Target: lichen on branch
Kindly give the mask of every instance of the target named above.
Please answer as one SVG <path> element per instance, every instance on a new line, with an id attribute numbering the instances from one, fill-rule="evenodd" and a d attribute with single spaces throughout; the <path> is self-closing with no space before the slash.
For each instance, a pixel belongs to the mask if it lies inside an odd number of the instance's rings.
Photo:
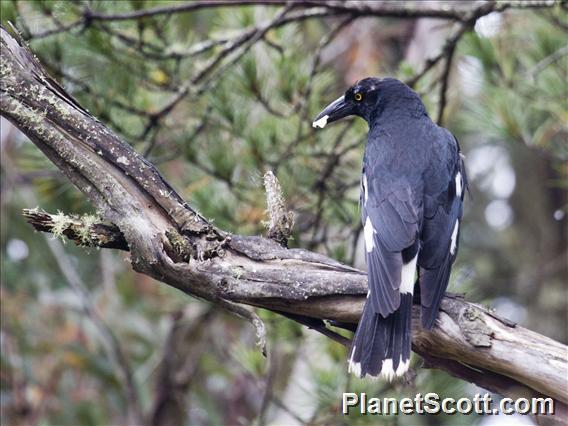
<path id="1" fill-rule="evenodd" d="M 112 248 L 127 251 L 129 250 L 128 245 L 120 229 L 114 224 L 106 223 L 98 217 L 94 215 L 69 215 L 59 212 L 56 214 L 50 214 L 39 208 L 32 209 L 23 209 L 23 215 L 27 220 L 36 230 L 53 234 L 54 238 L 60 238 L 65 242 L 67 238 L 79 246 L 101 248 Z"/>

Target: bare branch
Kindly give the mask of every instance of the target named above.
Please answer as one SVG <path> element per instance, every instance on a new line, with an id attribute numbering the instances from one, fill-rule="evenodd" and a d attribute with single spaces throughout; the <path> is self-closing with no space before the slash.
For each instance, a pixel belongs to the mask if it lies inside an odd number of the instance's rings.
<path id="1" fill-rule="evenodd" d="M 414 76 L 405 82 L 411 87 L 414 87 L 417 83 L 420 80 L 436 65 L 445 57 L 449 56 L 463 35 L 472 28 L 476 21 L 472 21 L 467 24 L 462 23 L 456 24 L 456 28 L 452 31 L 451 35 L 447 38 L 441 50 L 437 54 L 426 60 L 421 70 L 417 72 Z"/>
<path id="2" fill-rule="evenodd" d="M 178 5 L 158 7 L 122 13 L 112 14 L 106 14 L 95 12 L 90 12 L 89 16 L 92 21 L 118 21 L 144 18 L 153 16 L 166 15 L 181 13 L 193 12 L 202 9 L 210 9 L 222 7 L 235 7 L 259 5 L 274 6 L 281 6 L 287 3 L 285 1 L 263 0 L 211 0 L 207 1 L 198 1 L 186 2 Z"/>
<path id="3" fill-rule="evenodd" d="M 263 356 L 267 357 L 266 336 L 266 328 L 264 323 L 262 320 L 251 308 L 219 298 L 214 302 L 217 304 L 229 312 L 230 312 L 241 318 L 246 320 L 254 326 L 256 333 L 257 345 Z"/>
<path id="4" fill-rule="evenodd" d="M 568 347 L 524 329 L 486 309 L 466 302 L 458 297 L 446 297 L 442 305 L 439 321 L 433 332 L 424 331 L 419 326 L 419 306 L 415 307 L 414 350 L 425 358 L 428 367 L 441 368 L 456 376 L 505 395 L 514 396 L 540 395 L 553 396 L 557 401 L 559 409 L 563 409 L 566 396 L 562 386 L 562 371 L 566 370 Z M 273 293 L 235 300 L 272 309 L 347 346 L 349 341 L 326 327 L 319 319 L 332 318 L 341 323 L 341 328 L 357 322 L 351 318 L 352 312 L 359 312 L 363 304 L 363 297 L 343 300 L 343 310 L 331 315 L 319 310 L 322 298 L 307 298 L 305 302 L 298 300 L 292 303 L 302 305 L 294 308 Z M 262 342 L 264 328 L 256 315 L 244 307 L 223 299 L 215 299 L 216 303 L 253 323 Z M 540 366 L 545 360 L 548 367 L 539 369 L 538 375 L 526 369 L 527 363 Z M 334 286 L 331 277 L 329 287 L 334 289 L 327 294 L 334 297 L 341 294 L 341 284 Z M 542 385 L 556 375 L 559 381 L 555 390 Z M 274 271 L 273 281 L 287 273 L 285 265 L 280 272 Z M 336 309 L 342 301 L 336 298 L 332 304 Z M 310 277 L 310 268 L 305 268 L 303 273 Z M 270 258 L 272 254 L 264 252 L 264 256 Z M 364 292 L 364 284 L 359 291 Z"/>
<path id="5" fill-rule="evenodd" d="M 568 46 L 563 46 L 537 63 L 532 68 L 527 71 L 528 76 L 533 79 L 537 77 L 539 73 L 540 73 L 550 65 L 563 58 L 563 57 L 568 55 Z"/>
<path id="6" fill-rule="evenodd" d="M 444 68 L 441 78 L 440 87 L 440 92 L 438 104 L 437 124 L 441 126 L 443 125 L 443 121 L 445 108 L 447 103 L 447 89 L 448 89 L 450 73 L 456 45 L 455 44 L 450 47 L 446 53 Z"/>
<path id="7" fill-rule="evenodd" d="M 444 58 L 450 59 L 449 62 L 451 65 L 451 58 L 457 44 L 465 33 L 472 29 L 480 18 L 494 12 L 501 12 L 512 7 L 529 7 L 529 3 L 532 3 L 531 7 L 549 7 L 555 4 L 545 1 L 541 2 L 524 2 L 504 1 L 500 2 L 490 1 L 484 2 L 475 8 L 468 11 L 463 15 L 459 23 L 454 24 L 454 28 L 441 49 L 438 53 L 427 60 L 420 71 L 411 78 L 406 81 L 409 86 L 414 87 L 418 81 L 424 77 L 430 70 Z"/>
<path id="8" fill-rule="evenodd" d="M 435 2 L 431 5 L 409 5 L 403 2 L 364 2 L 312 0 L 298 0 L 293 3 L 295 8 L 308 8 L 319 7 L 327 10 L 329 15 L 352 14 L 371 16 L 377 16 L 401 18 L 414 18 L 425 17 L 458 20 L 463 20 L 465 15 L 472 9 L 458 5 L 448 9 L 443 2 Z M 116 21 L 138 19 L 155 16 L 192 12 L 197 10 L 224 7 L 253 6 L 282 6 L 288 4 L 286 0 L 214 0 L 210 1 L 195 1 L 172 6 L 165 6 L 114 14 L 105 14 L 91 11 L 88 18 L 95 21 Z M 503 10 L 510 7 L 515 8 L 533 8 L 550 7 L 554 5 L 554 0 L 542 1 L 511 1 L 491 2 L 496 9 Z"/>
<path id="9" fill-rule="evenodd" d="M 39 33 L 30 34 L 30 38 L 39 39 L 62 33 L 67 32 L 84 24 L 84 19 L 80 19 L 71 23 L 66 25 L 59 25 L 55 28 L 50 29 Z"/>
<path id="10" fill-rule="evenodd" d="M 121 231 L 116 225 L 112 224 L 103 223 L 94 216 L 70 216 L 62 214 L 53 215 L 37 208 L 35 209 L 24 209 L 23 214 L 26 218 L 29 224 L 39 231 L 52 233 L 57 237 L 65 236 L 79 246 L 116 249 L 129 251 L 128 245 Z"/>
<path id="11" fill-rule="evenodd" d="M 267 204 L 267 208 L 269 219 L 267 224 L 268 230 L 267 236 L 281 244 L 287 247 L 287 241 L 291 234 L 294 221 L 294 213 L 286 210 L 285 202 L 281 187 L 279 182 L 275 175 L 269 170 L 264 176 L 264 184 L 266 192 Z"/>

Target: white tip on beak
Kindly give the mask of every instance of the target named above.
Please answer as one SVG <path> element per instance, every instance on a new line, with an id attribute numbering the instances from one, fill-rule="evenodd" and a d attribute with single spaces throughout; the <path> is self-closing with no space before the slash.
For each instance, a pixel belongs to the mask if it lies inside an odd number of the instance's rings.
<path id="1" fill-rule="evenodd" d="M 313 122 L 312 125 L 315 128 L 323 128 L 326 126 L 329 115 L 326 115 L 324 116 L 318 120 Z"/>

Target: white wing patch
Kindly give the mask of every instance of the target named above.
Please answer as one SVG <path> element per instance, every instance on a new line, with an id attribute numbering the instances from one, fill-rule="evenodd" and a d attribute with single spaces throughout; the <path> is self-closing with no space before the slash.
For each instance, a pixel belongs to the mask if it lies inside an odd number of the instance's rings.
<path id="1" fill-rule="evenodd" d="M 408 293 L 413 294 L 415 279 L 416 266 L 418 255 L 418 253 L 410 262 L 402 266 L 401 276 L 400 293 Z"/>
<path id="2" fill-rule="evenodd" d="M 462 177 L 460 172 L 458 171 L 455 178 L 456 191 L 456 195 L 458 198 L 461 197 L 463 188 L 462 187 Z"/>
<path id="3" fill-rule="evenodd" d="M 457 245 L 457 239 L 459 227 L 459 219 L 456 219 L 456 221 L 451 237 L 450 254 L 453 256 L 455 253 Z"/>
<path id="4" fill-rule="evenodd" d="M 374 237 L 375 231 L 369 217 L 367 217 L 364 227 L 364 232 L 365 244 L 367 253 L 371 252 L 374 248 Z"/>
<path id="5" fill-rule="evenodd" d="M 329 117 L 329 115 L 326 115 L 324 116 L 318 120 L 313 122 L 312 125 L 315 129 L 316 128 L 318 127 L 323 129 L 326 125 Z"/>

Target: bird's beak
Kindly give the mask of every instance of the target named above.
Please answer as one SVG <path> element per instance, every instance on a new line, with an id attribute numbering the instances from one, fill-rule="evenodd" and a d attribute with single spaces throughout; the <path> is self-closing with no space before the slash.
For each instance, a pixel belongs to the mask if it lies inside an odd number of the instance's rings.
<path id="1" fill-rule="evenodd" d="M 326 124 L 340 119 L 349 115 L 353 114 L 353 107 L 350 103 L 346 102 L 344 96 L 340 97 L 331 103 L 322 111 L 317 115 L 312 124 L 314 128 L 318 127 L 323 129 L 326 125 Z"/>

